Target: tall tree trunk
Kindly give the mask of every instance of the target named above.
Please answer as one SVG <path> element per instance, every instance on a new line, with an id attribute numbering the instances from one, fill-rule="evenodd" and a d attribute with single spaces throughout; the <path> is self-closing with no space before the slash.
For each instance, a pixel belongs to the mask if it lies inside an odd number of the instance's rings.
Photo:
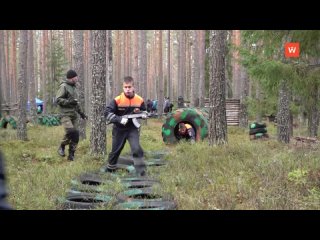
<path id="1" fill-rule="evenodd" d="M 73 34 L 74 34 L 73 42 L 74 54 L 73 56 L 74 68 L 78 75 L 79 81 L 78 79 L 79 89 L 79 103 L 82 109 L 84 109 L 85 103 L 85 95 L 84 90 L 85 92 L 84 85 L 84 69 L 83 48 L 83 41 L 84 43 L 83 36 L 83 30 L 74 30 Z M 86 121 L 82 119 L 79 119 L 79 127 L 80 139 L 86 139 Z"/>
<path id="2" fill-rule="evenodd" d="M 28 45 L 27 64 L 27 74 L 29 81 L 29 92 L 30 112 L 30 119 L 34 125 L 37 121 L 37 108 L 35 99 L 36 97 L 35 88 L 35 84 L 34 65 L 34 51 L 33 42 L 34 44 L 33 35 L 33 30 L 30 30 L 29 33 Z"/>
<path id="3" fill-rule="evenodd" d="M 90 139 L 90 147 L 92 155 L 105 155 L 106 147 L 106 122 L 103 114 L 105 107 L 105 103 L 106 95 L 105 97 L 106 77 L 106 31 L 100 30 L 93 30 L 91 35 L 92 47 L 92 106 L 92 127 Z"/>
<path id="4" fill-rule="evenodd" d="M 289 89 L 287 85 L 286 84 L 285 80 L 280 81 L 279 94 L 279 100 L 277 118 L 277 125 L 278 141 L 285 143 L 289 143 L 290 141 L 289 125 L 290 119 L 289 98 Z"/>
<path id="5" fill-rule="evenodd" d="M 110 89 L 106 91 L 108 92 L 107 99 L 108 104 L 111 101 L 115 94 L 113 91 L 113 84 L 114 86 L 113 77 L 113 48 L 112 43 L 113 45 L 112 38 L 112 30 L 107 30 L 107 68 L 108 66 L 107 73 L 107 88 Z"/>
<path id="6" fill-rule="evenodd" d="M 200 76 L 199 67 L 199 49 L 198 34 L 198 30 L 194 30 L 192 31 L 193 35 L 192 54 L 192 66 L 191 85 L 191 106 L 196 107 L 200 106 L 199 105 L 199 80 Z"/>
<path id="7" fill-rule="evenodd" d="M 257 81 L 256 83 L 256 99 L 257 105 L 256 120 L 257 122 L 261 122 L 262 120 L 262 114 L 261 105 L 262 97 L 260 84 Z"/>
<path id="8" fill-rule="evenodd" d="M 239 126 L 243 128 L 247 128 L 248 126 L 248 119 L 247 106 L 247 102 L 249 86 L 248 75 L 246 69 L 242 66 L 240 66 L 240 80 L 241 84 L 240 89 L 241 90 L 240 95 L 240 103 L 239 122 Z"/>
<path id="9" fill-rule="evenodd" d="M 128 76 L 130 73 L 130 65 L 129 48 L 130 50 L 129 42 L 129 38 L 130 30 L 125 30 L 123 31 L 124 47 L 124 72 L 123 76 Z"/>
<path id="10" fill-rule="evenodd" d="M 157 96 L 158 90 L 157 85 L 158 87 L 157 72 L 158 65 L 157 63 L 158 59 L 157 55 L 158 53 L 157 48 L 156 35 L 156 31 L 152 31 L 154 32 L 153 37 L 152 45 L 150 55 L 151 53 L 151 75 L 150 73 L 151 83 L 150 85 L 151 89 L 151 97 L 152 95 L 154 99 L 158 99 L 159 97 Z"/>
<path id="11" fill-rule="evenodd" d="M 204 30 L 200 30 L 199 33 L 199 107 L 204 107 L 204 99 L 206 95 L 205 90 L 205 61 L 206 55 L 205 48 L 205 37 L 206 31 Z"/>
<path id="12" fill-rule="evenodd" d="M 121 90 L 120 84 L 120 80 L 122 75 L 122 70 L 123 66 L 122 61 L 122 53 L 121 36 L 121 32 L 120 30 L 116 30 L 116 35 L 115 39 L 116 45 L 116 58 L 115 56 L 116 62 L 116 75 L 114 83 L 114 91 L 116 94 L 120 92 Z"/>
<path id="13" fill-rule="evenodd" d="M 141 37 L 141 48 L 140 46 L 141 52 L 141 65 L 139 68 L 141 71 L 140 75 L 141 77 L 141 85 L 142 91 L 140 92 L 143 99 L 147 99 L 147 88 L 148 90 L 147 77 L 148 66 L 147 61 L 147 45 L 146 30 L 142 30 L 140 31 Z"/>
<path id="14" fill-rule="evenodd" d="M 138 63 L 138 53 L 139 49 L 138 47 L 139 43 L 138 30 L 134 30 L 133 32 L 134 36 L 133 43 L 133 67 L 132 76 L 135 82 L 135 91 L 140 94 L 141 90 L 140 92 L 141 79 L 139 78 Z"/>
<path id="15" fill-rule="evenodd" d="M 309 108 L 308 115 L 308 135 L 311 137 L 317 137 L 319 122 L 319 109 L 318 105 L 319 97 L 319 89 L 318 85 L 315 84 L 313 88 L 310 92 L 310 94 L 312 97 L 312 102 Z"/>
<path id="16" fill-rule="evenodd" d="M 186 78 L 185 63 L 185 55 L 186 51 L 185 42 L 185 32 L 184 30 L 180 30 L 179 33 L 179 42 L 178 61 L 178 96 L 186 97 L 185 96 L 185 82 Z"/>
<path id="17" fill-rule="evenodd" d="M 3 55 L 0 56 L 2 59 L 3 57 L 2 69 L 3 69 L 1 78 L 2 78 L 4 85 L 4 89 L 3 94 L 4 102 L 2 103 L 10 104 L 11 100 L 12 102 L 11 94 L 12 88 L 12 84 L 10 80 L 10 70 L 8 64 L 9 60 L 9 51 L 8 47 L 9 43 L 8 34 L 9 36 L 9 30 L 2 30 L 3 36 Z"/>
<path id="18" fill-rule="evenodd" d="M 158 33 L 158 78 L 159 82 L 158 95 L 158 116 L 161 117 L 163 113 L 164 94 L 163 73 L 163 67 L 162 48 L 162 30 L 159 30 Z"/>
<path id="19" fill-rule="evenodd" d="M 209 145 L 218 145 L 227 143 L 227 127 L 226 114 L 225 91 L 225 66 L 226 44 L 227 30 L 211 30 L 210 33 L 210 47 L 209 54 L 210 73 L 209 106 Z"/>
<path id="20" fill-rule="evenodd" d="M 90 55 L 89 53 L 90 49 L 90 45 L 89 41 L 90 31 L 86 30 L 84 32 L 84 75 L 85 97 L 85 111 L 86 113 L 90 113 L 90 99 L 91 93 L 90 95 L 91 88 L 89 80 L 91 75 L 90 66 Z M 89 118 L 89 120 L 90 122 L 91 118 Z"/>
<path id="21" fill-rule="evenodd" d="M 189 32 L 191 31 L 187 30 L 186 33 L 186 43 L 185 47 L 186 51 L 186 56 L 185 60 L 186 64 L 185 81 L 185 99 L 189 101 L 190 101 L 191 80 L 191 49 Z"/>
<path id="22" fill-rule="evenodd" d="M 26 72 L 27 68 L 27 54 L 28 34 L 28 30 L 21 30 L 20 36 L 19 55 L 19 68 L 18 89 L 19 96 L 18 99 L 18 109 L 19 107 L 18 113 L 17 132 L 17 136 L 19 140 L 27 141 L 27 128 L 26 124 L 27 119 L 26 117 L 27 95 L 27 84 L 26 86 L 27 78 Z"/>
<path id="23" fill-rule="evenodd" d="M 43 84 L 43 91 L 44 111 L 42 112 L 46 113 L 48 112 L 49 102 L 49 97 L 48 88 L 49 84 L 48 73 L 47 68 L 48 70 L 48 30 L 44 30 L 43 33 L 43 80 L 42 78 Z"/>
<path id="24" fill-rule="evenodd" d="M 0 85 L 0 99 L 2 104 L 7 103 L 7 98 L 4 90 L 8 88 L 6 88 L 7 83 L 6 76 L 5 58 L 4 45 L 4 31 L 6 30 L 0 30 Z"/>
<path id="25" fill-rule="evenodd" d="M 232 56 L 233 54 L 232 61 L 232 73 L 233 71 L 232 77 L 232 81 L 234 89 L 233 92 L 233 98 L 239 99 L 241 94 L 241 88 L 240 69 L 239 58 L 239 54 L 238 50 L 234 50 Z M 240 30 L 233 30 L 232 33 L 232 42 L 235 46 L 236 47 L 240 47 Z"/>
<path id="26" fill-rule="evenodd" d="M 173 96 L 172 84 L 171 75 L 171 41 L 170 30 L 168 30 L 167 35 L 167 95 L 170 99 L 172 102 Z"/>
<path id="27" fill-rule="evenodd" d="M 11 86 L 10 102 L 12 102 L 16 103 L 17 101 L 17 60 L 16 58 L 17 54 L 16 49 L 17 51 L 17 45 L 16 47 L 17 39 L 16 35 L 17 31 L 16 30 L 12 30 L 12 39 L 11 37 L 12 45 L 12 51 L 11 58 L 12 70 L 11 77 L 6 79 L 13 81 L 12 82 Z M 7 44 L 9 47 L 9 42 Z M 7 72 L 8 74 L 10 73 L 8 72 Z"/>

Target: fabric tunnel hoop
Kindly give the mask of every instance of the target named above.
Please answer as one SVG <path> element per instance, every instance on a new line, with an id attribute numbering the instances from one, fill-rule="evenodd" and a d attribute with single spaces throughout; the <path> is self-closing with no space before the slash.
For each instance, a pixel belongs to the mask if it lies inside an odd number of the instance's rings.
<path id="1" fill-rule="evenodd" d="M 178 132 L 179 124 L 181 122 L 189 124 L 195 129 L 196 141 L 204 140 L 203 139 L 208 136 L 208 112 L 206 109 L 194 108 L 181 108 L 172 113 L 168 115 L 162 127 L 162 137 L 164 142 L 170 144 L 177 143 L 180 139 Z"/>

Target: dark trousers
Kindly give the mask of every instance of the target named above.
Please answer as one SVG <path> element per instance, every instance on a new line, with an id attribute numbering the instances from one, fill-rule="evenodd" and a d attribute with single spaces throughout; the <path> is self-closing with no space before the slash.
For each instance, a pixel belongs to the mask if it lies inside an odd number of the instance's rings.
<path id="1" fill-rule="evenodd" d="M 5 184 L 5 174 L 4 163 L 4 159 L 2 159 L 2 154 L 0 151 L 0 210 L 9 210 L 13 208 L 8 204 L 6 199 L 7 195 L 7 190 Z"/>
<path id="2" fill-rule="evenodd" d="M 61 122 L 65 130 L 65 134 L 63 140 L 62 139 L 61 144 L 64 148 L 65 145 L 69 145 L 69 151 L 74 152 L 75 152 L 79 141 L 79 137 L 78 122 L 77 115 L 73 115 L 75 116 L 63 116 L 61 120 Z"/>
<path id="3" fill-rule="evenodd" d="M 119 157 L 124 146 L 125 146 L 126 141 L 127 139 L 130 145 L 135 167 L 138 172 L 143 171 L 145 168 L 145 164 L 143 159 L 144 153 L 139 141 L 140 133 L 138 129 L 134 127 L 125 129 L 121 129 L 116 126 L 114 126 L 112 132 L 112 149 L 108 157 L 108 163 L 107 168 L 112 169 L 116 169 L 116 165 Z"/>

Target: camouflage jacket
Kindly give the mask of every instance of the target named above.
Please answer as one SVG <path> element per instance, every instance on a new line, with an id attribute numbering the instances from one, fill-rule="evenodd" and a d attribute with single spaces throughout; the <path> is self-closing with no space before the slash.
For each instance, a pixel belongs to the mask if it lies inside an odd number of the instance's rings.
<path id="1" fill-rule="evenodd" d="M 56 96 L 56 101 L 59 106 L 60 111 L 62 115 L 67 116 L 75 116 L 77 111 L 80 114 L 84 113 L 83 112 L 79 103 L 75 105 L 70 104 L 70 101 L 75 99 L 79 100 L 77 91 L 76 86 L 67 79 L 61 82 L 58 90 Z"/>

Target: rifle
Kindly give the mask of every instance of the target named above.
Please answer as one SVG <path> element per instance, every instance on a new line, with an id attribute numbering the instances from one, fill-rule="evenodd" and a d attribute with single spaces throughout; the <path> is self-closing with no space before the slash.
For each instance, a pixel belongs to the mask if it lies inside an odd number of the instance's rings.
<path id="1" fill-rule="evenodd" d="M 129 114 L 121 116 L 121 117 L 125 118 L 132 119 L 132 121 L 134 125 L 136 128 L 140 128 L 141 124 L 136 120 L 139 118 L 146 119 L 154 115 L 152 114 L 154 113 L 149 113 L 145 111 L 142 112 L 134 114 Z M 110 121 L 108 124 L 107 122 L 107 125 L 111 123 Z"/>

